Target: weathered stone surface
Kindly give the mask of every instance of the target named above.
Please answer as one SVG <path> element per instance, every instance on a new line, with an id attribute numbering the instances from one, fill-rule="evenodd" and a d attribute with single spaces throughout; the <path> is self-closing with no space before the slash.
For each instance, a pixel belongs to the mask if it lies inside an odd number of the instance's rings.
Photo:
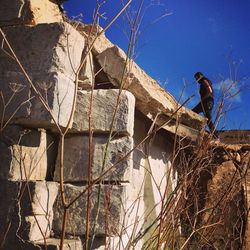
<path id="1" fill-rule="evenodd" d="M 119 95 L 119 90 L 112 89 L 108 90 L 103 90 L 94 90 L 93 94 L 92 111 L 91 115 L 92 123 L 92 128 L 94 132 L 109 133 L 111 129 L 112 120 L 114 115 L 116 109 L 115 119 L 113 124 L 112 131 L 114 133 L 129 135 L 133 135 L 134 115 L 135 101 L 134 97 L 131 93 L 127 91 L 122 91 Z M 76 110 L 74 115 L 72 132 L 89 132 L 89 114 L 91 91 L 78 91 Z M 116 111 L 117 101 L 119 97 L 119 105 Z"/>
<path id="2" fill-rule="evenodd" d="M 103 30 L 100 26 L 96 24 L 95 25 L 89 24 L 91 25 L 85 24 L 81 24 L 83 23 L 76 22 L 75 24 L 74 22 L 74 26 L 82 35 L 86 36 L 85 37 L 88 41 L 89 45 L 92 45 L 93 41 L 94 43 L 94 44 L 92 50 L 93 54 L 96 56 L 101 53 L 108 48 L 114 47 L 113 46 L 113 45 L 106 37 L 104 33 L 100 35 L 99 35 L 102 30 Z M 96 40 L 95 42 L 94 42 L 95 38 Z M 96 38 L 98 36 L 97 40 Z"/>
<path id="3" fill-rule="evenodd" d="M 49 214 L 52 210 L 53 204 L 57 195 L 58 189 L 58 184 L 54 182 L 38 181 L 30 181 L 26 182 L 16 181 L 3 181 L 0 187 L 0 204 L 7 209 L 9 204 L 13 204 L 18 203 L 18 200 L 20 200 L 20 205 L 22 209 L 22 213 L 26 216 L 30 216 L 34 214 L 39 215 L 45 215 Z M 28 186 L 30 191 L 30 196 L 28 190 Z M 21 191 L 22 195 L 19 197 Z M 8 197 L 8 199 L 5 198 Z M 3 211 L 3 209 L 0 210 Z"/>
<path id="4" fill-rule="evenodd" d="M 24 240 L 38 240 L 43 239 L 42 234 L 48 238 L 50 234 L 51 224 L 53 217 L 53 212 L 52 208 L 57 194 L 58 188 L 57 183 L 51 182 L 40 182 L 42 181 L 33 182 L 1 181 L 0 192 L 0 235 L 2 238 L 8 227 L 10 232 L 7 235 L 7 242 L 13 242 L 19 235 Z M 38 223 L 40 227 L 39 230 Z"/>
<path id="5" fill-rule="evenodd" d="M 59 250 L 60 248 L 60 239 L 52 238 L 48 238 L 50 239 L 46 239 L 46 243 L 47 247 L 46 249 L 45 246 L 44 241 L 36 241 L 33 243 L 41 247 L 42 250 L 46 250 L 44 249 L 51 250 Z M 73 240 L 65 239 L 64 238 L 63 250 L 82 250 L 83 248 L 81 241 L 82 240 L 76 239 L 71 239 Z"/>
<path id="6" fill-rule="evenodd" d="M 66 23 L 55 23 L 51 24 L 41 24 L 33 27 L 27 26 L 4 27 L 4 31 L 15 52 L 40 94 L 48 105 L 57 123 L 62 126 L 66 126 L 71 110 L 73 99 L 75 72 L 80 65 L 81 58 L 84 47 L 84 39 L 73 27 Z M 1 85 L 0 90 L 2 91 L 6 104 L 12 98 L 7 107 L 3 118 L 6 122 L 10 117 L 12 122 L 33 126 L 48 127 L 52 126 L 53 121 L 47 110 L 43 106 L 27 80 L 22 74 L 19 67 L 8 54 L 9 52 L 5 45 L 3 50 L 0 51 L 0 69 Z M 4 104 L 1 103 L 0 107 L 1 115 Z M 42 38 L 46 35 L 46 39 Z"/>
<path id="7" fill-rule="evenodd" d="M 109 77 L 110 81 L 116 85 L 128 90 L 133 93 L 136 99 L 137 103 L 137 107 L 143 114 L 148 116 L 152 120 L 158 112 L 161 112 L 161 119 L 165 117 L 170 117 L 180 105 L 176 101 L 173 96 L 172 96 L 159 86 L 157 82 L 150 77 L 136 64 L 131 60 L 129 60 L 127 66 L 126 63 L 126 55 L 121 49 L 116 46 L 112 46 L 114 47 L 109 47 L 97 56 L 98 61 L 103 68 L 104 72 L 106 72 Z M 184 107 L 183 107 L 173 116 L 176 120 L 178 116 L 179 122 L 189 126 L 197 130 L 201 130 L 204 126 L 205 122 L 205 119 Z M 123 78 L 123 74 L 126 65 L 126 72 Z"/>
<path id="8" fill-rule="evenodd" d="M 73 136 L 65 139 L 64 169 L 64 181 L 68 182 L 81 181 L 88 181 L 88 168 L 89 146 L 89 140 L 88 136 Z M 92 178 L 95 179 L 99 177 L 127 154 L 133 147 L 133 139 L 130 137 L 123 137 L 119 139 L 112 139 L 108 145 L 106 159 L 104 164 L 104 159 L 106 147 L 108 139 L 104 137 L 93 137 L 93 155 Z M 130 181 L 132 167 L 133 167 L 132 155 L 130 154 L 116 166 L 108 172 L 102 180 L 123 181 Z M 59 158 L 59 153 L 56 165 L 54 180 L 59 181 L 60 165 Z"/>
<path id="9" fill-rule="evenodd" d="M 51 230 L 52 228 L 52 226 L 53 214 L 45 216 L 43 215 L 31 216 L 27 216 L 26 215 L 24 223 L 23 221 L 22 224 L 23 229 L 19 230 L 22 232 L 19 232 L 22 238 L 28 240 L 32 241 L 42 239 L 44 235 L 47 239 L 50 235 Z"/>
<path id="10" fill-rule="evenodd" d="M 115 185 L 116 186 L 108 185 L 100 185 L 100 194 L 98 186 L 93 186 L 91 193 L 90 200 L 91 207 L 90 208 L 90 224 L 91 228 L 90 230 L 90 234 L 93 234 L 95 229 L 95 235 L 117 235 L 120 229 L 121 223 L 121 218 L 123 218 L 123 211 L 125 190 L 125 186 Z M 82 196 L 69 208 L 68 213 L 68 218 L 66 228 L 66 233 L 74 235 L 84 235 L 86 231 L 86 219 L 87 197 L 87 192 L 84 192 Z M 54 206 L 54 213 L 53 230 L 57 232 L 61 231 L 63 210 L 59 196 Z M 65 194 L 68 201 L 69 201 L 81 194 L 85 190 L 87 186 L 74 186 L 70 184 L 65 184 Z M 94 222 L 96 217 L 96 224 Z M 99 200 L 99 206 L 97 205 Z M 94 229 L 94 223 L 96 228 Z"/>
<path id="11" fill-rule="evenodd" d="M 53 23 L 49 24 L 42 24 L 34 26 L 18 26 L 4 27 L 3 30 L 7 39 L 12 46 L 18 58 L 24 67 L 31 76 L 42 73 L 45 78 L 47 73 L 54 73 L 59 72 L 70 77 L 74 80 L 75 78 L 75 72 L 79 67 L 83 50 L 85 45 L 85 39 L 70 25 L 66 23 Z M 5 45 L 1 51 L 0 57 L 2 65 L 5 65 L 5 71 L 11 71 L 20 72 L 20 68 L 17 64 L 13 63 L 13 59 L 9 57 L 10 56 L 4 52 L 9 52 L 6 45 Z M 47 39 L 43 39 L 45 35 Z M 36 78 L 34 81 L 38 81 Z"/>
<path id="12" fill-rule="evenodd" d="M 32 203 L 26 203 L 25 209 L 23 205 L 22 209 L 24 213 L 29 214 L 29 211 L 32 211 L 33 214 L 42 215 L 46 215 L 52 211 L 53 205 L 57 195 L 58 191 L 58 187 L 57 183 L 53 182 L 34 182 L 33 186 L 30 189 L 32 193 Z"/>
<path id="13" fill-rule="evenodd" d="M 47 217 L 43 216 L 34 216 L 18 217 L 16 214 L 12 216 L 11 222 L 7 236 L 4 242 L 5 244 L 0 248 L 5 250 L 14 249 L 23 249 L 27 250 L 40 249 L 38 248 L 34 248 L 30 241 L 36 240 L 41 240 L 50 236 L 52 221 L 52 216 L 48 215 Z M 5 232 L 1 230 L 1 234 Z M 1 237 L 1 244 L 3 239 Z"/>
<path id="14" fill-rule="evenodd" d="M 91 89 L 94 83 L 94 76 L 95 72 L 94 71 L 93 56 L 91 52 L 87 55 L 83 54 L 83 56 L 82 60 L 86 60 L 85 61 L 82 68 L 81 68 L 79 76 L 79 80 L 78 82 L 79 88 L 86 90 L 87 89 Z"/>
<path id="15" fill-rule="evenodd" d="M 52 1 L 48 0 L 10 0 L 6 1 L 2 0 L 0 2 L 1 9 L 0 7 L 0 26 L 9 25 L 17 25 L 22 24 L 35 25 L 41 23 L 50 23 L 63 21 L 62 16 L 60 12 L 57 4 Z"/>
<path id="16" fill-rule="evenodd" d="M 19 180 L 45 180 L 47 172 L 47 136 L 44 130 L 33 130 L 24 129 L 19 126 L 9 126 L 3 133 L 0 139 L 0 166 L 1 170 L 0 175 L 0 179 Z"/>

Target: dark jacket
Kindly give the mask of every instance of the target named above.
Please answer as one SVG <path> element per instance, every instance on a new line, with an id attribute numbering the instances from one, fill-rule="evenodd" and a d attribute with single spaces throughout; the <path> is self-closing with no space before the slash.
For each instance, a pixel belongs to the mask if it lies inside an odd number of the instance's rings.
<path id="1" fill-rule="evenodd" d="M 214 91 L 213 90 L 211 81 L 207 78 L 205 77 L 201 77 L 203 78 L 198 81 L 200 85 L 200 91 L 199 91 L 201 99 L 201 100 L 205 101 L 204 100 L 209 98 L 210 99 L 214 99 L 214 93 L 213 95 Z M 204 98 L 205 97 L 207 98 Z"/>

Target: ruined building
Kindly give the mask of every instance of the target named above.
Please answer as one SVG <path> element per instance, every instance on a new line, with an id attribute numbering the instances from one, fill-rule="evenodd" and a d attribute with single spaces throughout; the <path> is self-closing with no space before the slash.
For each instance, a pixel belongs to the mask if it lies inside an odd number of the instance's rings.
<path id="1" fill-rule="evenodd" d="M 211 143 L 211 139 L 204 133 L 205 119 L 178 103 L 119 48 L 106 38 L 102 29 L 95 25 L 88 25 L 64 20 L 56 2 L 52 0 L 0 0 L 0 37 L 1 41 L 0 58 L 0 242 L 0 249 L 60 249 L 87 249 L 116 249 L 246 249 L 249 241 L 248 200 L 250 178 L 248 174 L 250 133 L 246 131 L 225 131 L 220 134 L 221 143 L 217 145 Z"/>

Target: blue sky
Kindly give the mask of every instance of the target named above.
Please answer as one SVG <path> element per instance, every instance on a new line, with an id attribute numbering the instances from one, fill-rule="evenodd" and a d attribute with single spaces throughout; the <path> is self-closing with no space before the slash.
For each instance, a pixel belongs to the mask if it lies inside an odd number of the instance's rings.
<path id="1" fill-rule="evenodd" d="M 219 126 L 225 129 L 250 129 L 250 81 L 246 78 L 250 77 L 250 0 L 173 0 L 145 0 L 142 12 L 142 18 L 139 30 L 137 46 L 135 51 L 136 61 L 150 76 L 159 81 L 164 88 L 177 98 L 183 93 L 183 99 L 195 93 L 196 95 L 187 105 L 190 109 L 199 101 L 198 86 L 194 82 L 193 76 L 195 72 L 201 71 L 212 81 L 217 100 L 222 89 L 234 83 L 230 91 L 232 97 L 228 100 L 226 108 L 227 112 Z M 92 23 L 93 12 L 96 7 L 96 0 L 68 0 L 64 5 L 69 17 L 81 15 L 83 23 Z M 106 32 L 106 36 L 114 43 L 126 51 L 128 46 L 128 40 L 127 36 L 129 31 L 127 19 L 123 16 Z M 99 12 L 105 15 L 106 20 L 100 18 L 100 24 L 103 28 L 121 8 L 121 0 L 106 0 Z M 139 1 L 134 0 L 127 11 L 131 16 L 135 15 Z M 236 81 L 230 71 L 237 67 Z M 239 89 L 243 89 L 238 94 L 233 96 Z"/>

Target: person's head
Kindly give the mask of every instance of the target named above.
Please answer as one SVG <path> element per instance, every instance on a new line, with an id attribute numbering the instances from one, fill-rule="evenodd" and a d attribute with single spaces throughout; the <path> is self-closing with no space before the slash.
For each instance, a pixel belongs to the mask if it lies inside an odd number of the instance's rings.
<path id="1" fill-rule="evenodd" d="M 194 76 L 194 77 L 198 83 L 203 77 L 204 77 L 202 73 L 200 72 L 196 72 Z"/>

